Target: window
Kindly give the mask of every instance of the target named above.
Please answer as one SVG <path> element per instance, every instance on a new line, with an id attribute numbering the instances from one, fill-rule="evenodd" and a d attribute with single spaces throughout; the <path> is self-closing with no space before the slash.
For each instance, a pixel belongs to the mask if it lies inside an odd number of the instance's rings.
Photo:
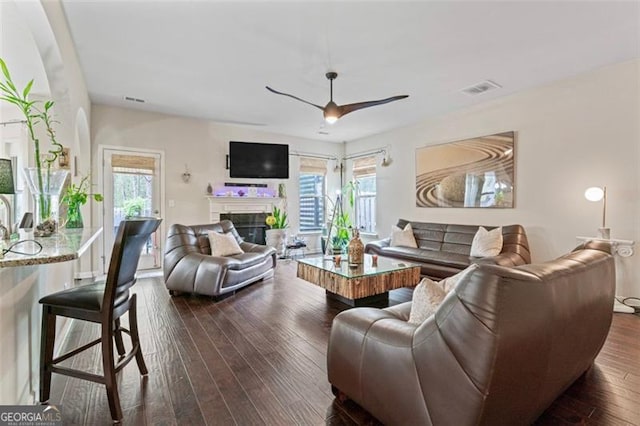
<path id="1" fill-rule="evenodd" d="M 376 156 L 361 157 L 353 160 L 353 177 L 356 183 L 355 204 L 355 224 L 361 232 L 375 232 L 376 226 Z"/>
<path id="2" fill-rule="evenodd" d="M 300 228 L 300 232 L 320 231 L 325 223 L 325 179 L 327 164 L 327 160 L 305 157 L 301 157 L 300 162 L 299 189 L 299 206 Z"/>

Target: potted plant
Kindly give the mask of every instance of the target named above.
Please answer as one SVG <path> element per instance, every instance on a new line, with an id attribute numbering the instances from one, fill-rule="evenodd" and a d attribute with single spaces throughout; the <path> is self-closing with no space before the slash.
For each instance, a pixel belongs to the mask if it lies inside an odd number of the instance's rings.
<path id="1" fill-rule="evenodd" d="M 331 247 L 334 254 L 340 254 L 344 251 L 350 239 L 350 231 L 353 225 L 348 212 L 343 210 L 342 201 L 342 197 L 338 196 L 335 203 L 331 200 L 329 200 L 332 209 L 335 213 L 335 216 L 331 215 L 333 219 L 329 227 L 331 239 Z M 357 183 L 353 181 L 348 183 L 341 189 L 341 194 L 345 194 L 346 199 L 349 205 L 350 209 L 353 209 L 355 204 L 355 194 Z"/>
<path id="2" fill-rule="evenodd" d="M 334 222 L 334 230 L 332 240 L 332 247 L 334 254 L 339 254 L 343 252 L 349 241 L 349 230 L 351 229 L 352 225 L 348 212 L 343 212 L 337 215 Z"/>
<path id="3" fill-rule="evenodd" d="M 125 218 L 128 219 L 133 217 L 137 217 L 142 216 L 142 213 L 144 210 L 146 202 L 144 198 L 140 197 L 129 199 L 125 201 L 123 206 L 124 208 Z"/>
<path id="4" fill-rule="evenodd" d="M 79 185 L 72 184 L 68 187 L 62 199 L 62 202 L 68 205 L 67 220 L 65 226 L 67 228 L 83 228 L 83 221 L 80 207 L 88 201 L 90 197 L 99 202 L 103 201 L 103 196 L 98 193 L 90 193 L 90 175 L 85 175 L 80 181 Z"/>
<path id="5" fill-rule="evenodd" d="M 266 244 L 275 248 L 278 255 L 284 254 L 284 243 L 286 239 L 286 229 L 288 226 L 287 219 L 287 215 L 285 211 L 275 206 L 274 205 L 271 214 L 267 217 L 265 221 L 269 228 L 266 232 Z"/>
<path id="6" fill-rule="evenodd" d="M 35 208 L 34 217 L 35 225 L 34 232 L 35 236 L 47 236 L 55 232 L 57 225 L 57 200 L 68 173 L 68 170 L 57 170 L 53 167 L 56 160 L 63 149 L 62 145 L 57 142 L 53 124 L 52 113 L 53 101 L 42 102 L 29 100 L 29 96 L 34 80 L 29 81 L 22 91 L 18 90 L 12 79 L 5 62 L 0 57 L 0 67 L 5 81 L 0 81 L 0 100 L 16 105 L 24 116 L 29 135 L 34 147 L 34 161 L 35 167 L 25 169 L 25 176 L 31 192 L 34 197 Z M 46 154 L 41 155 L 40 142 L 35 133 L 35 124 L 43 124 L 52 147 Z"/>

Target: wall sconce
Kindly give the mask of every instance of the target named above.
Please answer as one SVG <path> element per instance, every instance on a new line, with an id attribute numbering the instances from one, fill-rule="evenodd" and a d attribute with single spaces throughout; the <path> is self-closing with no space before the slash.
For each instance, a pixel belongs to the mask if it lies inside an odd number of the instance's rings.
<path id="1" fill-rule="evenodd" d="M 386 150 L 382 150 L 383 156 L 381 164 L 381 167 L 388 167 L 391 163 L 392 161 L 388 154 Z"/>
<path id="2" fill-rule="evenodd" d="M 189 172 L 187 164 L 185 164 L 185 171 L 181 176 L 184 183 L 189 183 L 191 176 L 190 172 Z"/>
<path id="3" fill-rule="evenodd" d="M 342 166 L 342 162 L 338 159 L 334 160 L 336 161 L 335 165 L 333 169 L 333 172 L 336 173 L 340 172 Z"/>
<path id="4" fill-rule="evenodd" d="M 591 187 L 586 190 L 584 195 L 587 200 L 594 202 L 603 201 L 602 223 L 602 227 L 598 228 L 597 238 L 610 239 L 610 228 L 606 228 L 606 186 L 602 187 Z"/>
<path id="5" fill-rule="evenodd" d="M 11 224 L 12 216 L 11 205 L 8 199 L 3 194 L 14 194 L 15 190 L 13 176 L 12 164 L 10 159 L 0 159 L 0 201 L 5 205 L 7 214 L 7 228 L 4 228 L 0 223 L 0 231 L 4 231 L 2 237 L 6 240 L 10 240 L 12 232 L 12 222 Z"/>

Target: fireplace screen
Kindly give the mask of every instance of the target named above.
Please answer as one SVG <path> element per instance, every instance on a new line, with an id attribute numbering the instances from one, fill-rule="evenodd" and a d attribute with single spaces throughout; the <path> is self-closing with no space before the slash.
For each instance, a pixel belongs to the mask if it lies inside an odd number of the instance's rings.
<path id="1" fill-rule="evenodd" d="M 244 240 L 244 241 L 262 245 L 266 244 L 265 237 L 265 232 L 267 228 L 265 222 L 267 215 L 266 213 L 229 213 L 229 214 L 220 214 L 220 220 L 230 220 L 233 224 L 239 234 Z"/>

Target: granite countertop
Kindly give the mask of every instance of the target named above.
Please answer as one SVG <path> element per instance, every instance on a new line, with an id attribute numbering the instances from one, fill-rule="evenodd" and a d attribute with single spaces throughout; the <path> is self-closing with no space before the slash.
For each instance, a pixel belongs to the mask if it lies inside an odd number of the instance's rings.
<path id="1" fill-rule="evenodd" d="M 29 255 L 19 254 L 10 252 L 6 253 L 3 258 L 0 258 L 0 268 L 46 264 L 62 262 L 78 259 L 91 245 L 102 232 L 104 229 L 100 228 L 61 229 L 55 234 L 49 237 L 33 237 L 33 233 L 20 233 L 20 239 L 12 242 L 4 241 L 0 245 L 5 249 L 17 241 L 24 240 L 34 240 L 42 245 L 42 250 L 39 254 Z M 28 253 L 33 253 L 38 251 L 39 247 L 31 241 L 26 242 L 15 246 L 13 250 Z"/>

